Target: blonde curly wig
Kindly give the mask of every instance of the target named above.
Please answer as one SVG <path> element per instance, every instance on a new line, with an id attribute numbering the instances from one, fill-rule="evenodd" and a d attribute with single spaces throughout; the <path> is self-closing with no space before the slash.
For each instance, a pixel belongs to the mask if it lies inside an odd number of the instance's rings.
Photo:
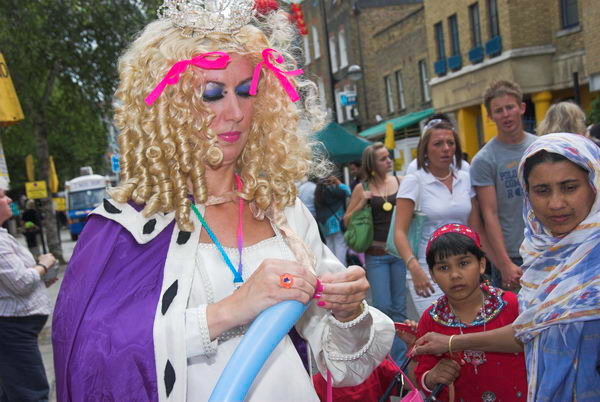
<path id="1" fill-rule="evenodd" d="M 133 201 L 145 206 L 142 212 L 146 217 L 158 212 L 174 212 L 180 230 L 190 231 L 194 228 L 190 217 L 189 182 L 196 204 L 205 202 L 208 194 L 204 178 L 205 165 L 218 166 L 222 160 L 222 153 L 217 144 L 216 135 L 209 127 L 214 115 L 202 100 L 203 75 L 197 67 L 190 66 L 181 75 L 178 84 L 168 86 L 150 108 L 143 101 L 174 63 L 206 52 L 219 51 L 244 55 L 255 65 L 262 60 L 261 52 L 266 48 L 273 48 L 282 54 L 286 61 L 282 69 L 292 70 L 297 68 L 293 55 L 299 50 L 290 46 L 296 34 L 283 12 L 273 12 L 262 21 L 245 26 L 236 35 L 210 34 L 200 37 L 186 37 L 168 20 L 160 20 L 150 23 L 119 60 L 120 85 L 115 95 L 115 122 L 120 131 L 119 140 L 121 155 L 121 185 L 111 192 L 112 197 L 119 202 Z M 322 127 L 324 120 L 323 109 L 319 103 L 315 83 L 297 76 L 293 81 L 303 100 L 293 104 L 275 75 L 263 68 L 254 106 L 254 116 L 247 143 L 235 167 L 245 184 L 241 197 L 254 203 L 262 212 L 271 207 L 281 209 L 294 203 L 296 195 L 295 182 L 310 174 L 320 176 L 328 168 L 325 160 L 313 157 L 309 134 Z"/>

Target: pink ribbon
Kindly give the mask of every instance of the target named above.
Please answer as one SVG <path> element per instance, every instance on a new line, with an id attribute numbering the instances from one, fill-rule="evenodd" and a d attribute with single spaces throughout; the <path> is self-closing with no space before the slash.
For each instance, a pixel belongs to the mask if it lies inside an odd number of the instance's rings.
<path id="1" fill-rule="evenodd" d="M 283 71 L 272 63 L 271 60 L 279 64 L 284 62 L 283 56 L 273 49 L 267 48 L 262 51 L 263 60 L 255 67 L 250 89 L 250 95 L 256 95 L 261 69 L 263 65 L 269 68 L 276 76 L 279 80 L 281 84 L 286 91 L 292 102 L 297 102 L 300 98 L 296 90 L 290 81 L 286 76 L 294 76 L 302 74 L 304 70 L 300 69 L 291 71 Z"/>
<path id="2" fill-rule="evenodd" d="M 209 53 L 204 53 L 187 60 L 181 60 L 174 64 L 161 81 L 146 98 L 145 101 L 149 107 L 152 105 L 165 89 L 167 85 L 174 85 L 179 81 L 181 73 L 183 73 L 190 64 L 203 69 L 224 69 L 230 61 L 230 57 L 227 53 L 221 52 L 207 52 Z M 215 58 L 211 57 L 219 56 Z"/>

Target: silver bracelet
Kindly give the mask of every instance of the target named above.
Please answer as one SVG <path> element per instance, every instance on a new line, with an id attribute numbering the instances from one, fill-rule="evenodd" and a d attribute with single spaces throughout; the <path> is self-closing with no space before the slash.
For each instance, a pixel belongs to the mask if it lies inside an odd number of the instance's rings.
<path id="1" fill-rule="evenodd" d="M 414 255 L 410 255 L 412 256 L 410 257 L 406 260 L 405 264 L 408 268 L 408 266 L 413 259 L 417 259 L 416 258 Z"/>

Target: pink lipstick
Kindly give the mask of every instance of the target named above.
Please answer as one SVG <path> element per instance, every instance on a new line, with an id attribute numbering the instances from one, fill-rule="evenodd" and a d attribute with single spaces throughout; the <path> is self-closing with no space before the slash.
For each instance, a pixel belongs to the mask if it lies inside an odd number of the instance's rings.
<path id="1" fill-rule="evenodd" d="M 224 141 L 229 143 L 233 143 L 239 140 L 241 136 L 242 133 L 239 131 L 230 131 L 232 132 L 227 132 L 219 134 L 218 135 L 219 138 Z"/>

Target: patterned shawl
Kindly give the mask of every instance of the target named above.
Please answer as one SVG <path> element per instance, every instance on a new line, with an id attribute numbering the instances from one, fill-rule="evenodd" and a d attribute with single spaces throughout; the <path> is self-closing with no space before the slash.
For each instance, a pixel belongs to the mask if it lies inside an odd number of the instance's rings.
<path id="1" fill-rule="evenodd" d="M 542 359 L 544 367 L 557 367 L 544 374 L 546 383 L 549 375 L 559 382 L 570 376 L 563 370 L 573 370 L 554 361 L 555 358 L 566 359 L 559 353 L 542 355 L 541 344 L 542 332 L 559 324 L 567 324 L 600 319 L 600 270 L 597 265 L 600 258 L 600 198 L 597 193 L 600 188 L 600 149 L 594 143 L 580 135 L 562 133 L 545 135 L 534 142 L 525 152 L 519 166 L 519 180 L 526 194 L 524 167 L 526 159 L 542 150 L 559 154 L 590 172 L 588 176 L 589 182 L 596 194 L 596 199 L 587 217 L 567 235 L 561 238 L 553 236 L 534 214 L 527 194 L 523 210 L 523 217 L 525 221 L 525 239 L 521 247 L 524 274 L 521 278 L 521 290 L 519 294 L 519 317 L 512 323 L 517 337 L 526 344 L 528 388 L 527 401 L 537 400 L 539 363 Z M 545 347 L 558 350 L 562 345 L 560 338 L 567 335 L 562 329 L 557 333 L 549 333 Z M 572 390 L 575 384 L 567 381 L 562 385 Z"/>
<path id="2" fill-rule="evenodd" d="M 525 238 L 520 250 L 524 261 L 523 266 L 524 274 L 521 279 L 522 288 L 519 294 L 519 316 L 513 325 L 517 336 L 522 342 L 529 342 L 550 326 L 556 324 L 563 324 L 600 319 L 600 269 L 591 269 L 600 266 L 600 261 L 591 261 L 595 253 L 597 260 L 600 249 L 600 197 L 597 196 L 588 216 L 569 234 L 561 238 L 554 237 L 535 216 L 527 195 L 524 206 Z M 526 150 L 519 167 L 519 181 L 526 192 L 524 177 L 524 163 L 529 157 L 542 150 L 559 154 L 590 172 L 588 181 L 597 194 L 600 187 L 600 149 L 591 141 L 580 135 L 560 133 L 546 135 L 539 138 Z"/>

